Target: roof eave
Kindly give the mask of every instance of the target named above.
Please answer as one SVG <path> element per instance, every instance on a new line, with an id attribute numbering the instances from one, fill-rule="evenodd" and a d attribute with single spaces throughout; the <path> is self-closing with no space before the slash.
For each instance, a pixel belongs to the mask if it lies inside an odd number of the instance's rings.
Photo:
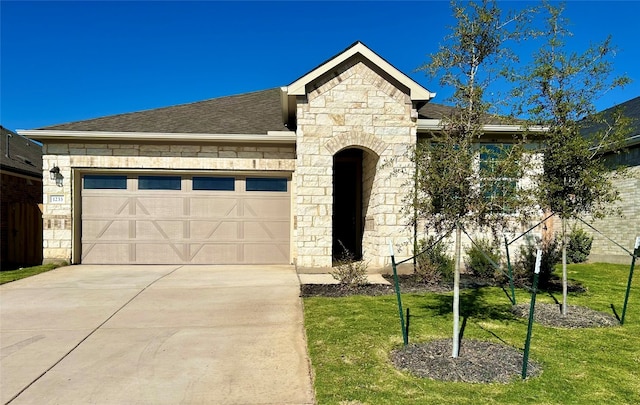
<path id="1" fill-rule="evenodd" d="M 498 134 L 517 133 L 521 133 L 526 131 L 534 133 L 541 133 L 546 132 L 548 128 L 541 126 L 532 126 L 526 127 L 521 125 L 487 124 L 482 126 L 482 131 L 487 134 Z M 442 121 L 438 119 L 417 119 L 418 129 L 417 127 L 418 132 L 440 132 L 443 128 Z"/>
<path id="2" fill-rule="evenodd" d="M 17 130 L 20 135 L 43 142 L 50 141 L 137 141 L 145 142 L 156 141 L 191 142 L 224 143 L 252 143 L 275 144 L 295 144 L 296 140 L 296 135 L 294 131 L 270 131 L 266 134 L 218 134 L 196 133 L 163 133 L 139 132 L 82 131 L 53 130 Z"/>

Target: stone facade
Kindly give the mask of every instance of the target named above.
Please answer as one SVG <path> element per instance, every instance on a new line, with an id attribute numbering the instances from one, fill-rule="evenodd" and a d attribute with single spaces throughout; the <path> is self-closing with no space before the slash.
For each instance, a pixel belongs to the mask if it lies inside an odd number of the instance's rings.
<path id="1" fill-rule="evenodd" d="M 79 218 L 72 218 L 74 200 L 80 197 L 80 174 L 84 171 L 106 169 L 119 169 L 142 172 L 177 170 L 193 171 L 216 170 L 285 172 L 291 174 L 295 168 L 295 147 L 289 146 L 254 145 L 249 146 L 198 144 L 177 145 L 165 143 L 126 144 L 94 143 L 48 143 L 44 144 L 43 169 L 44 178 L 43 191 L 44 206 L 43 215 L 43 258 L 44 263 L 64 261 L 72 263 L 78 261 L 73 252 L 74 238 L 74 226 L 79 223 Z M 63 177 L 62 186 L 58 186 L 50 179 L 49 170 L 54 165 L 58 166 Z"/>
<path id="2" fill-rule="evenodd" d="M 410 97 L 362 61 L 355 61 L 336 70 L 330 77 L 326 77 L 297 101 L 297 146 L 295 211 L 296 215 L 295 245 L 299 268 L 330 268 L 332 264 L 333 156 L 344 149 L 354 148 L 363 150 L 363 217 L 364 230 L 362 243 L 363 259 L 373 267 L 382 267 L 389 264 L 389 241 L 398 246 L 404 245 L 411 239 L 411 232 L 406 227 L 399 208 L 412 176 L 411 164 L 406 155 L 407 149 L 415 143 L 417 126 Z M 404 174 L 391 176 L 393 168 L 405 168 Z"/>

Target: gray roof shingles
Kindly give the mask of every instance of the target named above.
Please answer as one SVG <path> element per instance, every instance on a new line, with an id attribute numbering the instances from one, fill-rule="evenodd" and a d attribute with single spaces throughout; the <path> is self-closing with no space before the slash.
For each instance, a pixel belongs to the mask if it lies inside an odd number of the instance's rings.
<path id="1" fill-rule="evenodd" d="M 120 114 L 44 127 L 39 129 L 48 130 L 126 132 L 167 133 L 232 134 L 265 134 L 269 131 L 284 131 L 289 130 L 283 123 L 281 100 L 281 91 L 278 87 L 266 90 L 223 97 L 185 104 L 136 112 Z M 418 110 L 420 119 L 441 119 L 454 113 L 457 108 L 435 103 L 427 103 Z M 487 123 L 501 123 L 494 117 L 490 117 Z"/>
<path id="2" fill-rule="evenodd" d="M 640 96 L 639 96 L 632 99 L 605 110 L 601 112 L 607 117 L 610 117 L 617 108 L 621 108 L 624 115 L 632 120 L 630 137 L 636 136 L 640 135 Z M 583 134 L 587 136 L 592 135 L 595 131 L 602 130 L 605 126 L 604 124 L 594 125 L 590 124 L 588 119 L 584 120 Z"/>
<path id="3" fill-rule="evenodd" d="M 45 127 L 40 129 L 53 130 L 86 131 L 130 132 L 171 133 L 228 134 L 265 134 L 269 131 L 278 131 L 287 130 L 283 123 L 281 105 L 281 96 L 279 87 L 266 90 L 211 99 L 197 102 L 136 112 L 115 115 Z"/>

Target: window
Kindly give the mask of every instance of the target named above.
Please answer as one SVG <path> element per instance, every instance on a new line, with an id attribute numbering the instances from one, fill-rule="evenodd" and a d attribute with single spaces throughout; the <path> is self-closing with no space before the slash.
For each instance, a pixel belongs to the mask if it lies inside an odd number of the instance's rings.
<path id="1" fill-rule="evenodd" d="M 287 191 L 287 178 L 246 178 L 246 191 L 262 191 L 283 192 Z"/>
<path id="2" fill-rule="evenodd" d="M 506 144 L 480 144 L 479 163 L 480 185 L 484 198 L 490 205 L 493 212 L 513 213 L 513 208 L 510 206 L 517 187 L 516 174 L 505 173 L 504 168 L 501 167 L 501 163 L 510 151 L 512 145 Z"/>
<path id="3" fill-rule="evenodd" d="M 138 181 L 138 190 L 181 190 L 181 176 L 139 176 Z"/>
<path id="4" fill-rule="evenodd" d="M 517 183 L 514 179 L 482 179 L 481 184 L 485 200 L 491 205 L 491 210 L 495 212 L 512 213 L 514 211 L 510 204 L 511 199 L 516 191 Z"/>
<path id="5" fill-rule="evenodd" d="M 192 190 L 203 190 L 226 191 L 235 191 L 235 178 L 231 177 L 193 177 L 192 182 Z"/>
<path id="6" fill-rule="evenodd" d="M 124 175 L 84 175 L 84 189 L 127 189 L 127 177 Z"/>

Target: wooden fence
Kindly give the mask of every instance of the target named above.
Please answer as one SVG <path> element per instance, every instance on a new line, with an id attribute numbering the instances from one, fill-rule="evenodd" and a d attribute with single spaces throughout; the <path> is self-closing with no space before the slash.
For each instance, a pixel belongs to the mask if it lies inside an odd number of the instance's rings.
<path id="1" fill-rule="evenodd" d="M 5 237 L 7 242 L 2 245 L 7 250 L 2 252 L 2 265 L 3 269 L 7 266 L 27 266 L 38 265 L 42 263 L 42 204 L 19 202 L 14 202 L 6 205 L 7 211 L 3 216 L 7 221 Z"/>

